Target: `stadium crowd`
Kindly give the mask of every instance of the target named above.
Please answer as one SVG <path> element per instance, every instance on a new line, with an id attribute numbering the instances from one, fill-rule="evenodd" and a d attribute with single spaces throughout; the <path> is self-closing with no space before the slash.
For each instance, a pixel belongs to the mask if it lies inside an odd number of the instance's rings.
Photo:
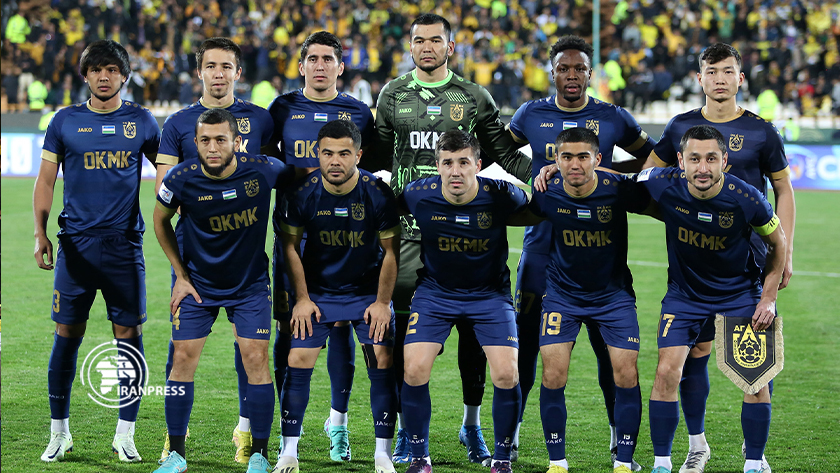
<path id="1" fill-rule="evenodd" d="M 489 89 L 502 109 L 510 112 L 523 102 L 550 93 L 548 48 L 560 35 L 574 33 L 592 41 L 592 2 L 536 0 L 456 0 L 451 2 L 363 0 L 340 2 L 324 0 L 238 0 L 199 2 L 180 0 L 94 0 L 71 2 L 4 2 L 2 9 L 3 42 L 2 53 L 3 95 L 10 111 L 34 110 L 80 102 L 87 91 L 75 69 L 85 44 L 100 38 L 114 39 L 127 47 L 134 71 L 125 98 L 144 104 L 181 106 L 194 102 L 200 94 L 193 55 L 196 46 L 207 37 L 228 36 L 243 46 L 245 64 L 236 95 L 267 105 L 275 94 L 302 86 L 297 67 L 299 45 L 308 34 L 323 28 L 344 39 L 344 59 L 347 70 L 339 87 L 372 106 L 383 84 L 414 67 L 408 52 L 407 20 L 429 10 L 455 20 L 457 50 L 450 65 L 456 72 Z M 602 87 L 594 93 L 615 103 L 638 110 L 653 101 L 673 96 L 682 100 L 703 95 L 695 78 L 697 57 L 705 45 L 719 41 L 730 43 L 743 52 L 747 82 L 742 93 L 761 102 L 760 109 L 775 109 L 775 104 L 794 105 L 802 116 L 840 114 L 840 63 L 837 44 L 840 37 L 840 5 L 820 0 L 781 1 L 777 0 L 621 0 L 601 2 Z"/>
<path id="2" fill-rule="evenodd" d="M 490 89 L 500 106 L 515 108 L 518 104 L 549 92 L 547 47 L 561 34 L 574 33 L 591 38 L 591 6 L 544 1 L 459 1 L 438 5 L 415 2 L 364 2 L 337 5 L 329 2 L 236 1 L 193 4 L 169 0 L 142 2 L 89 1 L 76 4 L 60 2 L 54 7 L 33 1 L 26 9 L 11 2 L 3 5 L 3 88 L 10 111 L 74 104 L 86 90 L 74 69 L 83 45 L 97 38 L 110 38 L 126 45 L 135 63 L 128 98 L 143 103 L 189 104 L 197 98 L 201 88 L 194 74 L 192 51 L 205 37 L 230 36 L 244 47 L 246 63 L 237 95 L 266 103 L 278 92 L 300 87 L 296 55 L 301 40 L 322 27 L 345 39 L 345 62 L 349 70 L 341 87 L 373 106 L 381 85 L 413 67 L 407 50 L 406 19 L 428 9 L 460 20 L 456 38 L 458 48 L 452 66 L 459 73 Z M 697 56 L 705 45 L 716 40 L 730 42 L 744 52 L 747 83 L 744 93 L 768 102 L 795 103 L 802 116 L 840 108 L 840 66 L 836 44 L 840 33 L 840 8 L 830 2 L 743 2 L 648 1 L 607 3 L 602 7 L 603 28 L 601 33 L 605 87 L 599 93 L 620 104 L 642 109 L 651 101 L 677 94 L 683 99 L 701 93 L 694 77 Z"/>

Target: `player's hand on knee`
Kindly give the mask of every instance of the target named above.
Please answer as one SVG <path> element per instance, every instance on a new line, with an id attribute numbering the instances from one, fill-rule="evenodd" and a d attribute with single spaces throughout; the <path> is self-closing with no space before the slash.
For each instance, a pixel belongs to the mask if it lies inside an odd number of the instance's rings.
<path id="1" fill-rule="evenodd" d="M 375 302 L 367 307 L 364 316 L 364 320 L 369 326 L 369 336 L 374 342 L 378 343 L 383 341 L 388 330 L 391 318 L 391 309 L 389 304 L 377 302 Z"/>
<path id="2" fill-rule="evenodd" d="M 54 269 L 53 252 L 53 246 L 51 242 L 47 237 L 42 235 L 42 236 L 35 236 L 35 245 L 34 256 L 39 268 L 46 270 L 50 270 Z"/>
<path id="3" fill-rule="evenodd" d="M 533 185 L 535 190 L 541 192 L 545 192 L 547 189 L 547 183 L 559 170 L 555 164 L 550 164 L 541 168 L 539 175 L 534 180 Z"/>
<path id="4" fill-rule="evenodd" d="M 191 283 L 187 278 L 178 277 L 173 287 L 170 305 L 170 310 L 172 314 L 176 314 L 180 305 L 180 302 L 188 295 L 192 295 L 197 303 L 203 303 L 199 295 Z"/>
<path id="5" fill-rule="evenodd" d="M 320 322 L 321 314 L 316 304 L 309 299 L 296 301 L 291 320 L 291 330 L 294 338 L 304 340 L 307 335 L 311 337 L 313 335 L 312 318 L 314 314 L 316 321 Z"/>
<path id="6" fill-rule="evenodd" d="M 757 304 L 755 312 L 752 318 L 753 326 L 753 330 L 764 330 L 769 327 L 775 317 L 775 302 L 770 302 L 762 300 Z"/>

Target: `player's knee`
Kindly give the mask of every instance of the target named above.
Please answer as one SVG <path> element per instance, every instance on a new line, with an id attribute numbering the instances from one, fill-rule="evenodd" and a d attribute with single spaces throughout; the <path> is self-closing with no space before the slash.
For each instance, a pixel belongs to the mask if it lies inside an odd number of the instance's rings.
<path id="1" fill-rule="evenodd" d="M 542 375 L 542 383 L 546 388 L 553 389 L 559 389 L 565 386 L 567 381 L 567 372 L 558 370 L 548 370 L 544 368 Z"/>
<path id="2" fill-rule="evenodd" d="M 515 363 L 511 364 L 506 364 L 492 371 L 492 375 L 494 376 L 493 382 L 494 386 L 504 389 L 510 389 L 516 386 L 519 382 L 518 370 Z"/>
<path id="3" fill-rule="evenodd" d="M 412 386 L 418 386 L 426 383 L 429 381 L 431 368 L 430 366 L 426 366 L 426 364 L 416 360 L 411 360 L 408 358 L 404 360 L 404 379 L 406 383 Z"/>
<path id="4" fill-rule="evenodd" d="M 69 325 L 65 324 L 56 323 L 56 333 L 60 336 L 64 338 L 77 338 L 81 337 L 85 335 L 86 327 L 86 321 L 85 323 Z"/>
<path id="5" fill-rule="evenodd" d="M 690 350 L 689 355 L 692 358 L 701 358 L 710 355 L 711 351 L 712 343 L 713 342 L 710 341 L 706 342 L 699 342 Z"/>
<path id="6" fill-rule="evenodd" d="M 132 326 L 124 326 L 116 324 L 112 324 L 112 328 L 115 338 L 121 339 L 136 338 L 140 336 L 142 332 L 142 325 Z"/>
<path id="7" fill-rule="evenodd" d="M 632 388 L 638 384 L 638 372 L 635 363 L 628 363 L 621 366 L 614 366 L 614 379 L 617 386 L 621 388 Z"/>
<path id="8" fill-rule="evenodd" d="M 682 372 L 682 365 L 672 360 L 666 360 L 660 359 L 656 372 L 656 377 L 655 382 L 660 388 L 669 392 L 677 390 Z"/>

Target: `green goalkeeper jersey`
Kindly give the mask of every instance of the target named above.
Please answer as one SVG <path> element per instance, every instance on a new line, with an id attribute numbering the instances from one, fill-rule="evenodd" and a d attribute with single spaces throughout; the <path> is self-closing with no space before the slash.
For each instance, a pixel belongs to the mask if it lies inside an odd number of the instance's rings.
<path id="1" fill-rule="evenodd" d="M 481 145 L 483 169 L 493 162 L 498 162 L 505 170 L 524 182 L 529 181 L 531 174 L 531 160 L 516 148 L 522 146 L 516 143 L 500 118 L 500 113 L 493 99 L 486 89 L 459 76 L 450 71 L 444 80 L 434 83 L 421 82 L 413 71 L 388 83 L 381 91 L 377 105 L 376 124 L 379 136 L 379 156 L 392 164 L 390 185 L 396 195 L 401 194 L 409 182 L 437 174 L 435 163 L 435 146 L 440 135 L 449 130 L 458 129 L 474 134 Z M 416 241 L 420 239 L 420 233 L 411 215 L 402 217 L 402 238 Z"/>

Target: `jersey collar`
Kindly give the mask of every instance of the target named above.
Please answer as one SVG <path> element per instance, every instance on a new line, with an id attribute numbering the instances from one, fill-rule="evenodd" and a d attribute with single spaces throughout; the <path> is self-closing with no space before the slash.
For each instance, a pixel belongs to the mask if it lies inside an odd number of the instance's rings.
<path id="1" fill-rule="evenodd" d="M 589 196 L 597 189 L 598 185 L 599 177 L 597 173 L 595 175 L 594 184 L 592 188 L 587 192 L 583 195 L 578 196 L 571 193 L 568 188 L 565 179 L 563 182 L 563 189 L 569 197 L 576 199 L 580 199 L 585 198 Z"/>
<path id="2" fill-rule="evenodd" d="M 449 70 L 446 78 L 438 82 L 432 83 L 424 82 L 420 80 L 417 76 L 415 68 L 411 73 L 413 80 L 421 86 L 428 88 L 435 88 L 444 85 L 450 81 L 454 75 L 453 71 Z"/>
<path id="3" fill-rule="evenodd" d="M 234 96 L 233 100 L 228 104 L 227 104 L 219 106 L 211 106 L 205 103 L 203 97 L 199 99 L 199 103 L 203 106 L 208 109 L 220 108 L 221 109 L 227 108 L 234 104 L 236 100 Z"/>
<path id="4" fill-rule="evenodd" d="M 565 112 L 577 112 L 583 109 L 588 105 L 589 99 L 590 98 L 587 94 L 584 104 L 579 107 L 573 108 L 569 108 L 560 106 L 557 100 L 557 95 L 555 95 L 555 99 L 554 102 L 558 109 Z"/>
<path id="5" fill-rule="evenodd" d="M 336 196 L 340 196 L 347 195 L 357 187 L 360 175 L 360 171 L 358 167 L 354 175 L 354 176 L 350 179 L 354 181 L 352 186 L 344 192 L 340 193 L 335 192 L 329 189 L 322 175 L 321 178 L 322 185 L 327 192 L 331 194 Z"/>
<path id="6" fill-rule="evenodd" d="M 726 123 L 734 120 L 740 117 L 744 114 L 745 110 L 744 108 L 739 106 L 734 116 L 730 117 L 731 118 L 716 120 L 711 118 L 707 116 L 706 111 L 706 107 L 704 106 L 700 108 L 701 115 L 708 121 L 714 123 Z"/>
<path id="7" fill-rule="evenodd" d="M 201 168 L 204 175 L 209 178 L 215 180 L 223 180 L 231 176 L 235 172 L 238 167 L 238 162 L 239 158 L 236 153 L 234 153 L 233 162 L 233 167 L 227 172 L 219 176 L 215 176 L 208 174 L 202 164 Z"/>
<path id="8" fill-rule="evenodd" d="M 334 95 L 332 97 L 326 98 L 317 98 L 309 96 L 305 91 L 305 88 L 302 88 L 301 91 L 302 95 L 307 99 L 314 102 L 328 102 L 334 100 L 338 95 L 338 91 L 336 91 Z"/>
<path id="9" fill-rule="evenodd" d="M 113 112 L 120 108 L 122 106 L 123 102 L 124 101 L 120 100 L 119 104 L 114 108 L 106 110 L 98 109 L 92 107 L 89 99 L 86 103 L 87 108 L 94 113 L 105 114 Z"/>

